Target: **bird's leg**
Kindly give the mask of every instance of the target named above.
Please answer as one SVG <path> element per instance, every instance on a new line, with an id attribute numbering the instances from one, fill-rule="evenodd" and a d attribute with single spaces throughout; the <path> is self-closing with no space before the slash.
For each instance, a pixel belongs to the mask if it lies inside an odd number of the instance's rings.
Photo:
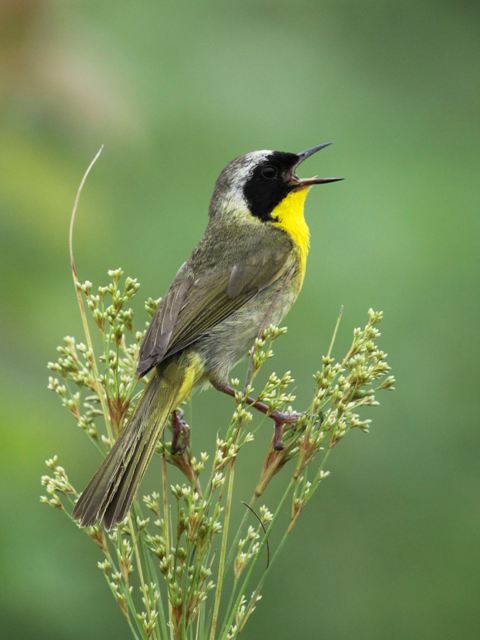
<path id="1" fill-rule="evenodd" d="M 183 411 L 177 409 L 172 412 L 172 434 L 171 451 L 172 455 L 184 452 L 189 445 L 190 428 L 184 419 Z"/>
<path id="2" fill-rule="evenodd" d="M 277 410 L 271 411 L 267 404 L 251 397 L 247 395 L 246 400 L 247 404 L 273 419 L 274 423 L 274 431 L 273 446 L 275 450 L 279 451 L 283 449 L 282 436 L 284 424 L 293 424 L 297 421 L 301 414 L 297 413 L 285 413 Z M 229 384 L 212 383 L 216 389 L 232 397 L 235 397 L 235 391 Z"/>

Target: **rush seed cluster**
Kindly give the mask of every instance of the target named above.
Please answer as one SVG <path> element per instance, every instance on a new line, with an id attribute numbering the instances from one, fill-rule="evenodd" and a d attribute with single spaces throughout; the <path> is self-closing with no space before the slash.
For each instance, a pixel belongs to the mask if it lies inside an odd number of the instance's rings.
<path id="1" fill-rule="evenodd" d="M 256 340 L 249 355 L 249 364 L 245 380 L 233 379 L 236 407 L 226 427 L 219 425 L 209 451 L 195 449 L 195 424 L 183 450 L 173 454 L 167 435 L 157 445 L 159 487 L 150 494 L 137 498 L 127 519 L 107 533 L 99 524 L 81 530 L 97 545 L 101 558 L 97 564 L 135 639 L 236 639 L 259 603 L 267 574 L 306 506 L 329 474 L 326 465 L 330 453 L 351 430 L 368 431 L 372 422 L 363 412 L 378 405 L 378 392 L 395 388 L 386 354 L 377 346 L 382 313 L 369 310 L 366 326 L 354 329 L 352 342 L 342 359 L 332 356 L 333 341 L 314 376 L 311 401 L 304 411 L 294 407 L 293 378 L 289 370 L 282 375 L 271 372 L 262 386 L 257 376 L 273 356 L 272 345 L 287 329 L 269 326 Z M 76 284 L 90 318 L 83 341 L 67 336 L 59 347 L 57 360 L 49 363 L 49 389 L 53 390 L 101 456 L 105 456 L 136 405 L 142 385 L 135 376 L 137 354 L 145 330 L 136 330 L 130 303 L 139 290 L 139 283 L 118 269 L 109 271 L 110 283 L 95 290 L 90 282 Z M 247 400 L 248 395 L 266 403 L 272 411 L 286 411 L 297 415 L 297 420 L 284 429 L 282 450 L 276 450 L 271 442 L 266 448 L 262 465 L 243 479 L 244 469 L 240 463 L 246 447 L 265 447 L 265 421 L 254 421 Z M 46 462 L 48 473 L 41 478 L 44 491 L 40 501 L 70 516 L 79 493 L 55 455 Z M 273 481 L 283 486 L 279 500 L 262 503 L 264 492 Z M 251 497 L 238 497 L 234 487 L 246 485 L 254 472 Z M 243 513 L 240 526 L 231 532 L 232 514 L 237 511 Z M 150 315 L 159 302 L 149 298 L 144 307 Z M 275 529 L 276 546 L 269 541 Z"/>

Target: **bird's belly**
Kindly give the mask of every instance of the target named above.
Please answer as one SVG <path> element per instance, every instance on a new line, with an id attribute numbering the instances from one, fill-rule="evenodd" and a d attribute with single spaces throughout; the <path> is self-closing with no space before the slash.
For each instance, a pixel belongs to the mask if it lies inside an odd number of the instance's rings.
<path id="1" fill-rule="evenodd" d="M 224 383 L 228 381 L 229 372 L 248 352 L 262 328 L 272 324 L 279 324 L 294 302 L 298 294 L 299 289 L 295 277 L 283 290 L 273 287 L 259 293 L 232 315 L 212 329 L 209 334 L 202 337 L 195 345 L 195 350 L 200 353 L 204 360 L 205 376 L 212 382 Z"/>

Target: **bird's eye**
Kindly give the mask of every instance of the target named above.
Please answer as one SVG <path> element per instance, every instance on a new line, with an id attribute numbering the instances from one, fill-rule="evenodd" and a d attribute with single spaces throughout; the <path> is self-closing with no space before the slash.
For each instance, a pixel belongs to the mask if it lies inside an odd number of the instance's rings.
<path id="1" fill-rule="evenodd" d="M 266 165 L 262 168 L 261 173 L 261 175 L 265 178 L 270 180 L 276 178 L 278 173 L 276 167 L 272 165 Z"/>

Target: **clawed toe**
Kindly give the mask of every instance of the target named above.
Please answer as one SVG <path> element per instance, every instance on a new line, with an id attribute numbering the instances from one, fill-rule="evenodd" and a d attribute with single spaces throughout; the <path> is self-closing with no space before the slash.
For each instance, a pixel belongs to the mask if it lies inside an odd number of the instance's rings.
<path id="1" fill-rule="evenodd" d="M 190 428 L 187 423 L 183 418 L 184 414 L 179 408 L 172 413 L 172 434 L 171 451 L 172 455 L 182 454 L 189 446 Z"/>
<path id="2" fill-rule="evenodd" d="M 284 413 L 277 411 L 270 413 L 270 417 L 274 420 L 274 429 L 273 448 L 277 451 L 282 451 L 284 447 L 282 440 L 283 430 L 285 425 L 294 425 L 303 414 L 298 412 L 290 413 Z"/>

